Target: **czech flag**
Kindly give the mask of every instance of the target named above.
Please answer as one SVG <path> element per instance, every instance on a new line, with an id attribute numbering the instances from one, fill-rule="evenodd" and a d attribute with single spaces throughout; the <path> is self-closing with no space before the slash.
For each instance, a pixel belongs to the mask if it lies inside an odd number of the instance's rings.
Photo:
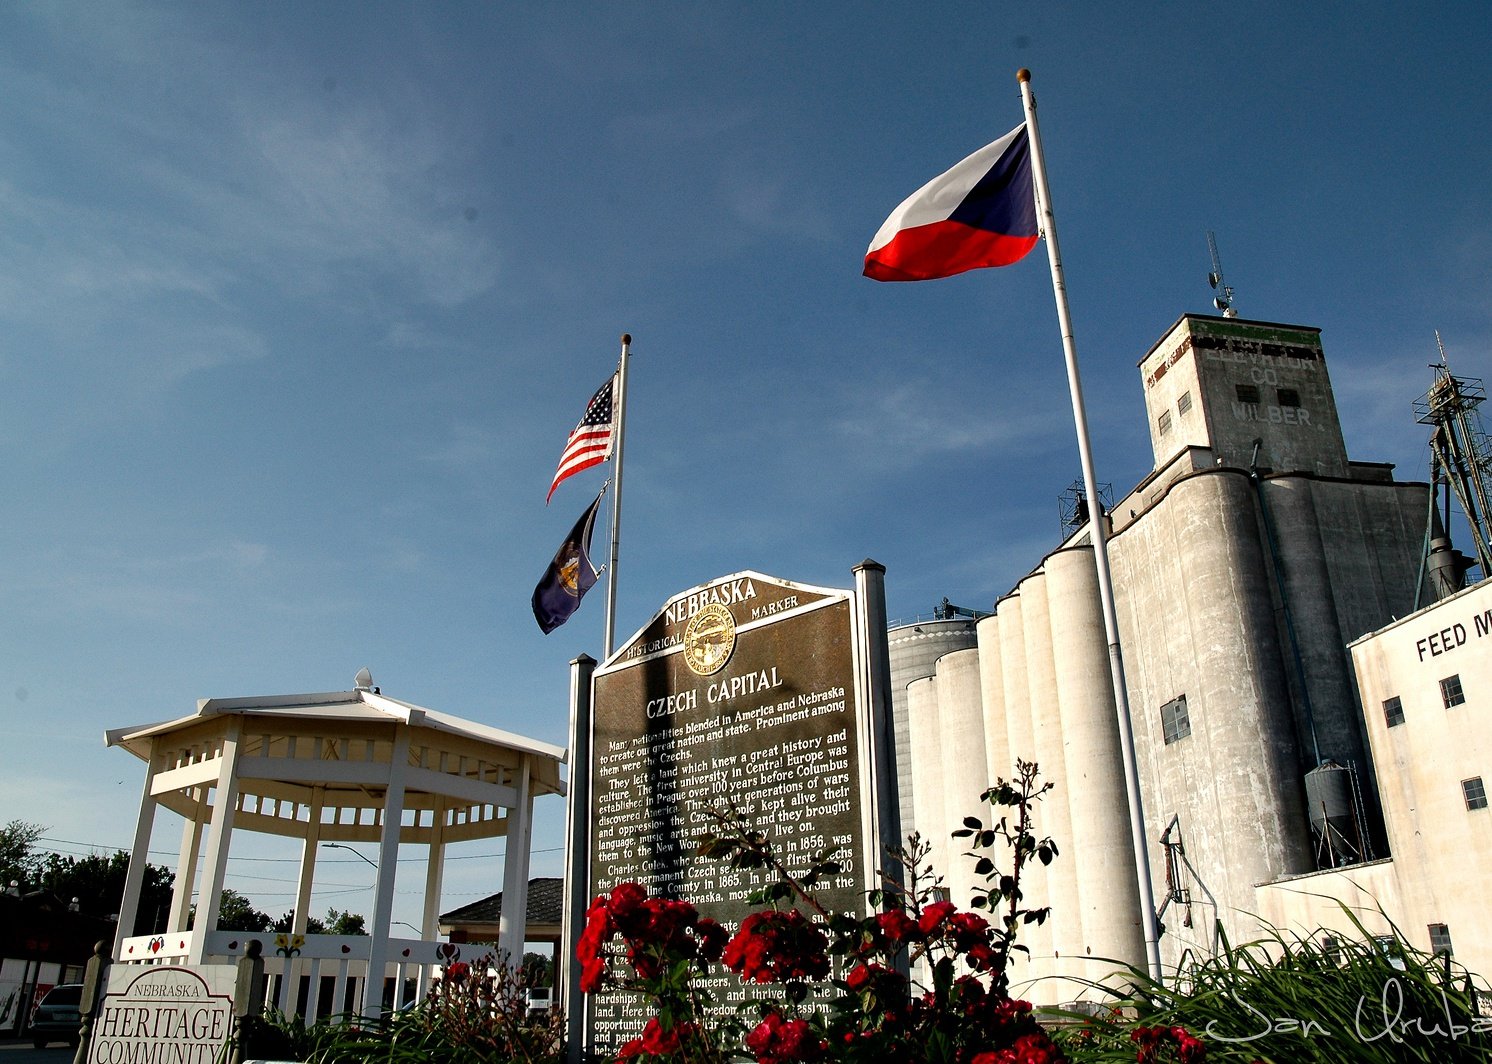
<path id="1" fill-rule="evenodd" d="M 981 149 L 931 181 L 901 203 L 874 236 L 865 259 L 864 275 L 879 281 L 917 281 L 952 276 L 975 268 L 1005 266 L 1019 261 L 1036 245 L 1038 234 L 1028 132 L 1024 122 L 1007 135 Z"/>

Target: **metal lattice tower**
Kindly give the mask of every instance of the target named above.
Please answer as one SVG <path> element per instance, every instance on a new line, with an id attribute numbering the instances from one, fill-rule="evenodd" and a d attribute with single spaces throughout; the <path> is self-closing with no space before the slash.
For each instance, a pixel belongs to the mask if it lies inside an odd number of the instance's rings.
<path id="1" fill-rule="evenodd" d="M 1484 578 L 1492 574 L 1492 466 L 1492 445 L 1483 429 L 1477 407 L 1487 398 L 1483 380 L 1457 377 L 1451 374 L 1446 363 L 1443 345 L 1437 332 L 1436 336 L 1440 349 L 1440 363 L 1431 365 L 1436 375 L 1435 384 L 1413 405 L 1418 422 L 1435 427 L 1431 442 L 1434 482 L 1447 484 L 1446 519 L 1449 524 L 1449 492 L 1454 492 L 1472 533 L 1477 561 Z"/>

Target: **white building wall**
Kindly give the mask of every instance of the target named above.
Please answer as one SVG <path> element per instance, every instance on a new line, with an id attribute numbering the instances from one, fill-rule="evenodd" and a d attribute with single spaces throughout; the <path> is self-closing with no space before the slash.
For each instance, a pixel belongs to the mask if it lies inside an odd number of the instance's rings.
<path id="1" fill-rule="evenodd" d="M 1389 911 L 1412 944 L 1429 951 L 1429 924 L 1447 925 L 1456 960 L 1484 976 L 1492 975 L 1492 912 L 1486 904 L 1485 886 L 1492 882 L 1492 805 L 1469 809 L 1462 781 L 1477 780 L 1492 798 L 1492 581 L 1484 581 L 1433 606 L 1406 617 L 1351 645 L 1383 805 L 1401 909 Z M 1465 702 L 1447 707 L 1440 682 L 1455 677 Z M 1398 698 L 1404 722 L 1390 727 L 1384 702 Z"/>

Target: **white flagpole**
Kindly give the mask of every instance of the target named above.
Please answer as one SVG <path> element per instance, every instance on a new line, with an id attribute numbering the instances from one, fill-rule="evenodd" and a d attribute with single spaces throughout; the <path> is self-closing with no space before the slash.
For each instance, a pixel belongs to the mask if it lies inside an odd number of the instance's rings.
<path id="1" fill-rule="evenodd" d="M 1128 803 L 1149 974 L 1158 984 L 1162 979 L 1157 918 L 1130 713 L 1107 550 L 1107 535 L 1094 472 L 1073 334 L 1053 210 L 1051 206 L 1029 70 L 1018 71 L 1028 130 L 1039 223 L 1046 240 L 1089 513 L 1089 524 L 1107 640 Z"/>
<path id="2" fill-rule="evenodd" d="M 614 651 L 616 591 L 622 488 L 627 371 L 630 354 L 630 333 L 621 336 L 621 353 L 613 414 L 615 422 L 614 439 L 614 473 L 615 491 L 613 501 L 611 537 L 607 584 L 607 600 L 604 630 L 604 661 Z"/>

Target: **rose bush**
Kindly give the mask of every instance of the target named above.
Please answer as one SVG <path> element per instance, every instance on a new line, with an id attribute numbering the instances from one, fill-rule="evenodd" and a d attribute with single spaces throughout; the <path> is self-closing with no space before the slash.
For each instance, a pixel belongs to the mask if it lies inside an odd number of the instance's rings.
<path id="1" fill-rule="evenodd" d="M 773 877 L 752 899 L 768 906 L 747 916 L 730 937 L 685 901 L 651 897 L 637 883 L 622 883 L 592 901 L 577 952 L 585 990 L 634 992 L 648 998 L 653 1013 L 641 1035 L 622 1046 L 618 1060 L 708 1063 L 748 1055 L 761 1064 L 928 1061 L 949 1064 L 1057 1064 L 1068 1059 L 1036 1021 L 1029 1003 L 1009 996 L 1007 970 L 1020 926 L 1046 919 L 1046 911 L 1022 907 L 1021 870 L 1031 858 L 1047 863 L 1057 854 L 1053 842 L 1031 835 L 1031 809 L 1051 785 L 1038 785 L 1036 766 L 1018 762 L 1019 776 L 986 792 L 985 800 L 1011 811 L 990 827 L 971 817 L 959 835 L 970 839 L 987 884 L 973 902 L 988 914 L 962 909 L 937 894 L 939 882 L 923 865 L 928 848 L 916 841 L 896 855 L 902 870 L 869 898 L 878 911 L 864 917 L 824 911 L 812 892 L 819 878 L 837 873 L 838 865 L 822 853 L 804 876 L 791 875 L 773 853 L 769 840 L 737 818 L 721 815 L 719 832 L 708 838 L 701 852 L 742 869 L 767 869 Z M 774 986 L 775 992 L 751 1000 L 732 1016 L 697 981 L 718 961 L 750 988 Z M 1011 850 L 1012 868 L 1001 874 L 984 852 L 1002 840 Z M 909 977 L 914 970 L 924 974 L 925 984 Z"/>

